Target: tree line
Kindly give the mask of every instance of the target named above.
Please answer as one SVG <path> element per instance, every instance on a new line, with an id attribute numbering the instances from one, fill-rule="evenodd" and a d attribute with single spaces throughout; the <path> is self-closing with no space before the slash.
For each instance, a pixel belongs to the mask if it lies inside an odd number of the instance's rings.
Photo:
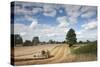
<path id="1" fill-rule="evenodd" d="M 23 46 L 33 46 L 34 44 L 34 46 L 38 45 L 51 44 L 66 44 L 66 42 L 69 46 L 70 47 L 77 43 L 78 44 L 85 44 L 90 43 L 90 41 L 88 40 L 85 42 L 81 41 L 77 42 L 76 34 L 74 29 L 71 28 L 71 30 L 70 28 L 66 35 L 65 41 L 63 41 L 61 42 L 52 40 L 52 39 L 47 42 L 43 41 L 45 42 L 40 42 L 39 37 L 38 36 L 34 37 L 33 37 L 32 41 L 28 40 L 24 40 L 26 41 L 24 43 L 22 37 L 18 34 L 11 34 L 11 42 L 13 42 L 11 46 L 18 46 L 16 45 Z M 97 41 L 96 40 L 96 42 L 97 42 Z M 93 42 L 91 42 L 91 43 L 92 43 Z"/>
<path id="2" fill-rule="evenodd" d="M 24 43 L 22 37 L 18 34 L 11 34 L 11 39 L 12 45 L 10 46 L 29 46 L 38 45 L 39 41 L 39 37 L 34 37 L 32 41 L 32 42 L 29 40 L 25 40 L 25 41 Z"/>
<path id="3" fill-rule="evenodd" d="M 58 42 L 60 41 L 55 41 L 51 39 L 47 42 L 44 41 L 42 42 L 41 43 L 38 36 L 34 37 L 33 37 L 32 41 L 28 40 L 24 40 L 26 41 L 24 42 L 21 36 L 19 35 L 21 34 L 11 34 L 11 41 L 12 43 L 13 41 L 12 46 L 34 46 L 38 45 L 51 44 L 59 44 L 66 43 L 66 41 Z"/>

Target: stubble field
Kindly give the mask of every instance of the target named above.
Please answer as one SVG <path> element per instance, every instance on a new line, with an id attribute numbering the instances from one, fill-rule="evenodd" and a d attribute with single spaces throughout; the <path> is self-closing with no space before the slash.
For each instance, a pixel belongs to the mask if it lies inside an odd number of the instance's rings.
<path id="1" fill-rule="evenodd" d="M 95 61 L 97 59 L 96 55 L 90 54 L 78 54 L 80 55 L 73 54 L 71 53 L 71 49 L 67 46 L 69 45 L 63 44 L 45 44 L 47 45 L 32 46 L 17 47 L 14 47 L 14 55 L 15 65 L 26 65 L 30 64 L 28 65 L 33 64 L 46 64 L 59 63 L 70 62 L 74 62 L 89 61 Z M 38 58 L 40 54 L 42 50 L 47 50 L 51 53 L 49 54 L 53 57 L 47 58 L 43 58 L 45 59 Z M 38 56 L 38 57 L 34 57 L 34 55 Z M 77 46 L 76 49 L 80 47 L 78 46 Z"/>

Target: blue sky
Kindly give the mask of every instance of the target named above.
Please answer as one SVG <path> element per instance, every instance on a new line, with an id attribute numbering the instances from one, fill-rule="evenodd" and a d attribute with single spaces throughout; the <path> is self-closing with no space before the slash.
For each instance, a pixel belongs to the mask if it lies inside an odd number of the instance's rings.
<path id="1" fill-rule="evenodd" d="M 33 37 L 38 36 L 39 36 L 40 40 L 43 41 L 47 41 L 51 39 L 58 41 L 62 41 L 65 40 L 66 33 L 67 33 L 70 28 L 73 28 L 75 31 L 77 35 L 77 39 L 78 41 L 82 40 L 83 41 L 90 40 L 92 41 L 97 39 L 97 8 L 96 6 L 74 5 L 60 4 L 56 4 L 40 3 L 23 2 L 15 2 L 14 9 L 15 7 L 14 12 L 11 13 L 14 14 L 14 34 L 20 34 L 25 42 L 25 40 L 32 40 Z"/>

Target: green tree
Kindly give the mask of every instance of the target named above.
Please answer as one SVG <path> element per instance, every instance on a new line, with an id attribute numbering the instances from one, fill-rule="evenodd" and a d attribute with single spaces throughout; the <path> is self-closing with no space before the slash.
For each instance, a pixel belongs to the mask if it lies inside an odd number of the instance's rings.
<path id="1" fill-rule="evenodd" d="M 88 41 L 87 39 L 86 43 L 90 43 L 89 39 Z"/>
<path id="2" fill-rule="evenodd" d="M 74 29 L 70 29 L 67 34 L 66 37 L 67 42 L 69 45 L 70 48 L 73 44 L 77 43 L 77 40 L 76 35 Z"/>
<path id="3" fill-rule="evenodd" d="M 33 45 L 38 45 L 39 43 L 39 37 L 34 37 L 32 41 Z"/>
<path id="4" fill-rule="evenodd" d="M 15 34 L 14 37 L 15 46 L 18 44 L 22 44 L 23 43 L 23 39 L 22 38 L 19 34 Z"/>
<path id="5" fill-rule="evenodd" d="M 49 40 L 49 43 L 52 44 L 55 42 L 53 40 Z"/>
<path id="6" fill-rule="evenodd" d="M 26 40 L 23 44 L 23 46 L 32 46 L 32 42 L 28 40 Z"/>
<path id="7" fill-rule="evenodd" d="M 80 41 L 79 40 L 79 44 L 82 44 L 84 42 Z"/>

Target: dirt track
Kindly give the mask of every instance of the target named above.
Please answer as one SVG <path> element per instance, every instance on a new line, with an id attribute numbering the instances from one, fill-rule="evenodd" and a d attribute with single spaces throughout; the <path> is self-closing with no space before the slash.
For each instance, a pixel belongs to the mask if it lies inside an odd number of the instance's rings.
<path id="1" fill-rule="evenodd" d="M 53 54 L 53 57 L 47 59 L 37 60 L 32 60 L 33 55 L 31 53 L 28 55 L 29 54 L 17 56 L 17 59 L 28 58 L 29 56 L 30 60 L 24 61 L 19 61 L 15 62 L 16 65 L 20 65 L 29 64 L 39 64 L 52 63 L 57 63 L 58 61 L 58 63 L 63 61 L 70 52 L 69 47 L 66 45 L 59 45 L 57 46 L 51 48 L 53 49 L 49 49 L 52 56 Z M 40 50 L 41 50 L 41 49 L 40 48 Z"/>

